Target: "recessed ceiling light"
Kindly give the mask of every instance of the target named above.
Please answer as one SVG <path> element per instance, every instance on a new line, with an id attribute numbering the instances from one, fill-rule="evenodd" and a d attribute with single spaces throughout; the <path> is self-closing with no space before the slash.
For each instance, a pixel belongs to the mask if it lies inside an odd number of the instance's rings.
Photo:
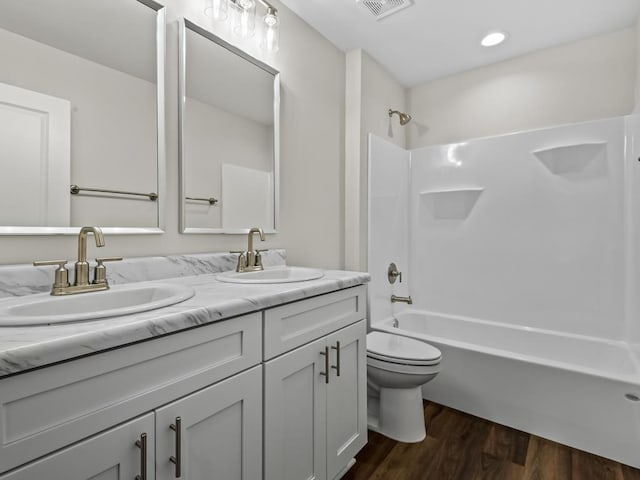
<path id="1" fill-rule="evenodd" d="M 499 31 L 493 31 L 484 36 L 481 41 L 481 45 L 487 47 L 495 46 L 505 41 L 507 37 L 506 33 Z"/>

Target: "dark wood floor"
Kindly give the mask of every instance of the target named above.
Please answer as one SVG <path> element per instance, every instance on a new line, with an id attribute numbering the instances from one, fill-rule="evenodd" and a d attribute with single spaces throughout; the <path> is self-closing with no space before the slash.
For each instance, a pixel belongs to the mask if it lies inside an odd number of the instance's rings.
<path id="1" fill-rule="evenodd" d="M 415 444 L 400 443 L 369 431 L 369 443 L 358 455 L 354 467 L 344 476 L 343 480 L 582 480 L 640 480 L 640 470 L 594 455 L 562 445 L 433 403 L 425 402 L 425 419 L 428 425 L 426 438 L 423 442 Z"/>

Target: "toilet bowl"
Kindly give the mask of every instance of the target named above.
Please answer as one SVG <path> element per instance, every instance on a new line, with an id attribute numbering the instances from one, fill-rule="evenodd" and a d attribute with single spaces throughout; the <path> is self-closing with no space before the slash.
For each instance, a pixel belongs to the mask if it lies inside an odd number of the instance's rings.
<path id="1" fill-rule="evenodd" d="M 367 335 L 368 418 L 369 428 L 395 440 L 411 443 L 422 441 L 426 435 L 421 387 L 435 377 L 440 370 L 441 352 L 436 348 L 420 340 L 384 332 L 373 331 Z"/>

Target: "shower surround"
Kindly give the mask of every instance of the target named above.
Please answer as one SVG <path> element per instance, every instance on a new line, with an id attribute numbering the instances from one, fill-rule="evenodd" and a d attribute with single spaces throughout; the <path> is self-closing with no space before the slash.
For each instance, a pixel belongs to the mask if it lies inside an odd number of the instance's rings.
<path id="1" fill-rule="evenodd" d="M 640 122 L 634 115 L 428 147 L 408 152 L 371 135 L 370 140 L 369 254 L 371 322 L 374 328 L 422 338 L 443 350 L 442 373 L 422 390 L 426 398 L 626 463 L 640 468 L 640 405 L 639 326 L 636 295 L 638 282 L 638 234 L 640 165 L 637 160 Z M 403 284 L 388 284 L 385 268 L 393 261 L 403 273 Z M 415 303 L 410 307 L 389 303 L 390 294 L 411 295 Z M 394 315 L 399 321 L 399 329 L 392 326 Z"/>

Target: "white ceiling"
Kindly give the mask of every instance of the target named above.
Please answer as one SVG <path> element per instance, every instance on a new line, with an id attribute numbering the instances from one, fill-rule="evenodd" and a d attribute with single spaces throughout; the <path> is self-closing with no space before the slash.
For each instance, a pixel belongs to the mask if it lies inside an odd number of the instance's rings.
<path id="1" fill-rule="evenodd" d="M 280 0 L 288 7 L 343 51 L 362 48 L 394 75 L 404 86 L 408 87 L 458 72 L 511 58 L 540 49 L 635 25 L 640 11 L 640 0 L 413 0 L 413 5 L 378 21 L 363 5 L 355 0 Z M 484 34 L 493 29 L 501 29 L 509 33 L 508 41 L 499 46 L 491 48 L 480 47 L 479 42 Z"/>

